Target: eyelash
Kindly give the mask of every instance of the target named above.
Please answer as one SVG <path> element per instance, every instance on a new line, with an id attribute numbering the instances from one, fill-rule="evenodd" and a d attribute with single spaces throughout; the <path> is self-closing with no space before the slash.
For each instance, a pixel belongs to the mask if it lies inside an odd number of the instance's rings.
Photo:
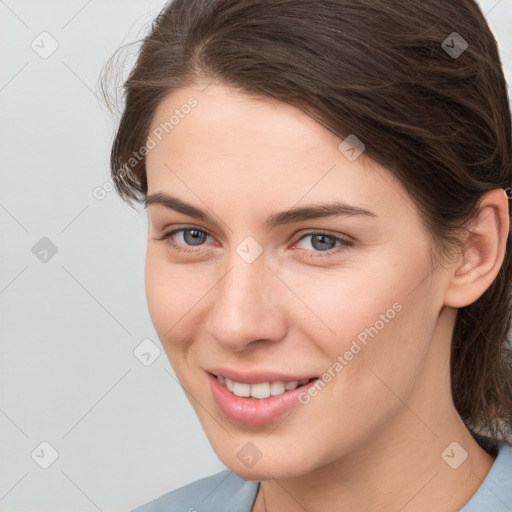
<path id="1" fill-rule="evenodd" d="M 299 238 L 296 243 L 297 243 L 309 236 L 316 236 L 321 235 L 329 237 L 336 242 L 341 242 L 338 247 L 325 251 L 315 251 L 304 249 L 298 249 L 309 253 L 313 253 L 316 255 L 307 255 L 312 258 L 333 256 L 334 255 L 353 246 L 353 242 L 340 237 L 335 236 L 328 232 L 319 231 L 317 232 L 312 232 L 306 233 Z M 156 239 L 156 240 L 165 242 L 178 252 L 187 253 L 195 253 L 196 250 L 182 247 L 182 244 L 178 244 L 171 239 L 176 234 L 183 231 L 197 231 L 208 236 L 212 236 L 206 231 L 197 227 L 181 227 L 166 233 Z"/>

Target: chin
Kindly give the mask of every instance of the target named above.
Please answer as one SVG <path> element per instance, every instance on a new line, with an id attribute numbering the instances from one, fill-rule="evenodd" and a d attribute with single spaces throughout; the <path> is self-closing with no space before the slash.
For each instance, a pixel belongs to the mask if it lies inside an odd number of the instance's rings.
<path id="1" fill-rule="evenodd" d="M 258 481 L 272 479 L 285 479 L 301 477 L 308 474 L 314 470 L 316 464 L 322 464 L 303 453 L 297 451 L 296 447 L 301 445 L 300 440 L 290 445 L 280 442 L 278 447 L 273 447 L 263 441 L 259 442 L 257 438 L 253 441 L 244 436 L 244 441 L 239 441 L 236 437 L 227 445 L 220 446 L 211 445 L 221 461 L 227 468 L 244 480 L 251 480 Z M 261 452 L 257 447 L 261 446 Z"/>
<path id="2" fill-rule="evenodd" d="M 231 471 L 244 480 L 255 481 L 259 481 L 273 479 L 285 480 L 286 479 L 301 477 L 309 473 L 309 468 L 302 468 L 292 461 L 270 462 L 265 463 L 262 459 L 251 468 L 249 468 L 239 462 L 228 461 L 224 463 Z"/>

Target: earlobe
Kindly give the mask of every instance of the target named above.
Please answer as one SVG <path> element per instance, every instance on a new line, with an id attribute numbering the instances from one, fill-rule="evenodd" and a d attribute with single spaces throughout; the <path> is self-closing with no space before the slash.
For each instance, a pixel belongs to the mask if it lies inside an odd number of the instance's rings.
<path id="1" fill-rule="evenodd" d="M 501 189 L 495 189 L 485 194 L 480 204 L 478 214 L 468 227 L 469 231 L 461 255 L 451 266 L 453 273 L 445 293 L 445 305 L 456 308 L 464 307 L 476 301 L 494 281 L 502 265 L 505 255 L 506 243 L 510 228 L 509 209 L 508 199 Z"/>

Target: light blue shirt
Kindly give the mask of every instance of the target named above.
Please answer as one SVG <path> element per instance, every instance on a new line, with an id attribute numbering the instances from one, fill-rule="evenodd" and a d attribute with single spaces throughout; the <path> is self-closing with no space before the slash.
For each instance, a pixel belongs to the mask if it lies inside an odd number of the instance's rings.
<path id="1" fill-rule="evenodd" d="M 225 470 L 213 475 L 203 478 L 168 493 L 152 501 L 133 510 L 132 512 L 251 512 L 259 487 L 259 481 L 245 481 L 230 471 Z M 495 462 L 478 490 L 460 512 L 512 512 L 512 446 L 500 444 Z"/>

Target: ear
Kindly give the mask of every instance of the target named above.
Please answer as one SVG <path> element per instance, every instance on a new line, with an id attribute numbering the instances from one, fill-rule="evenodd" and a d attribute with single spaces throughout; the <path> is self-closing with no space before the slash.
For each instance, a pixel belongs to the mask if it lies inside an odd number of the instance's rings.
<path id="1" fill-rule="evenodd" d="M 505 257 L 506 242 L 510 231 L 509 204 L 509 198 L 502 188 L 489 191 L 482 198 L 477 215 L 468 227 L 469 232 L 461 252 L 461 256 L 450 266 L 451 277 L 446 289 L 444 304 L 454 308 L 461 308 L 473 303 L 482 295 L 495 279 L 501 267 Z"/>

